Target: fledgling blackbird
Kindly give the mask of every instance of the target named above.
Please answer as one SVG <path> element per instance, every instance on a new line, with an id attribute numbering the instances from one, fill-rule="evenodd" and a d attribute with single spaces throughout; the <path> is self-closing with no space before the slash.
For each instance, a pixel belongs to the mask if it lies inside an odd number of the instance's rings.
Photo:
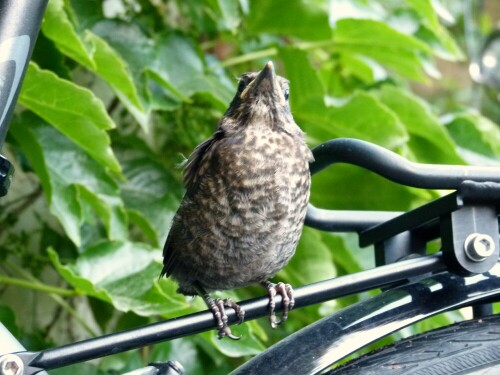
<path id="1" fill-rule="evenodd" d="M 289 81 L 275 74 L 272 62 L 268 62 L 261 72 L 246 73 L 241 76 L 236 94 L 212 137 L 198 145 L 187 161 L 184 172 L 185 195 L 175 217 L 163 250 L 164 266 L 161 275 L 170 276 L 178 282 L 178 293 L 202 296 L 217 321 L 220 339 L 225 336 L 236 339 L 227 324 L 226 307 L 234 308 L 242 323 L 245 312 L 230 299 L 214 299 L 209 296 L 210 291 L 231 289 L 261 283 L 269 292 L 270 323 L 274 327 L 287 319 L 288 311 L 294 305 L 293 290 L 289 284 L 273 284 L 267 280 L 283 268 L 294 254 L 302 229 L 310 192 L 310 178 L 309 163 L 314 157 L 304 141 L 304 134 L 293 120 L 288 103 Z M 283 310 L 281 321 L 277 322 L 274 311 L 274 295 L 282 294 Z"/>

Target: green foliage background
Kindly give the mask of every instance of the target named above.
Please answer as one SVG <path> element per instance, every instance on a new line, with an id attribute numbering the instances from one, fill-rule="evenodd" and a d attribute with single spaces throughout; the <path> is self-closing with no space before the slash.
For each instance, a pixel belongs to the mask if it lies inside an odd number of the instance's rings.
<path id="1" fill-rule="evenodd" d="M 50 0 L 4 151 L 16 165 L 16 174 L 9 196 L 1 201 L 0 268 L 0 319 L 31 350 L 50 347 L 204 309 L 203 302 L 176 295 L 173 281 L 158 280 L 161 264 L 161 248 L 183 192 L 179 165 L 195 146 L 211 134 L 235 91 L 237 75 L 259 69 L 271 58 L 280 74 L 291 80 L 291 106 L 296 121 L 306 132 L 311 147 L 335 137 L 354 137 L 379 144 L 414 161 L 445 164 L 500 163 L 500 132 L 496 124 L 468 106 L 466 95 L 453 76 L 440 80 L 436 62 L 463 67 L 460 18 L 448 30 L 440 23 L 433 0 L 380 1 L 343 0 L 209 0 L 204 2 L 192 0 Z M 287 324 L 271 331 L 265 318 L 233 328 L 235 333 L 244 337 L 238 342 L 217 339 L 214 331 L 107 358 L 98 363 L 74 365 L 72 373 L 121 373 L 155 360 L 176 359 L 185 366 L 188 374 L 224 374 L 273 343 L 317 319 L 364 297 L 359 295 L 292 312 Z M 319 207 L 341 209 L 408 210 L 441 194 L 399 186 L 354 167 L 336 166 L 313 178 L 312 202 Z M 370 249 L 358 249 L 353 236 L 322 233 L 306 228 L 294 259 L 277 277 L 298 286 L 374 266 Z M 403 331 L 398 337 L 459 319 L 457 313 L 444 315 Z M 220 293 L 239 300 L 264 294 L 258 287 Z M 423 99 L 414 92 L 429 84 L 440 96 Z"/>

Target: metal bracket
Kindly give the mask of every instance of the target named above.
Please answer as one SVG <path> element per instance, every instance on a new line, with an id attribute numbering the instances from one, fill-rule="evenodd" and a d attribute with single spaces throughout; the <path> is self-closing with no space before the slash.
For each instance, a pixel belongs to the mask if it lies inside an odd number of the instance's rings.
<path id="1" fill-rule="evenodd" d="M 495 265 L 499 257 L 499 231 L 496 207 L 479 205 L 471 204 L 473 205 L 466 205 L 459 210 L 450 213 L 444 216 L 441 221 L 441 233 L 443 254 L 445 261 L 453 272 L 464 275 L 485 272 Z"/>
<path id="2" fill-rule="evenodd" d="M 499 239 L 499 229 L 497 211 L 500 204 L 500 184 L 488 182 L 478 183 L 466 180 L 457 191 L 392 219 L 361 232 L 359 238 L 361 246 L 375 245 L 377 265 L 385 264 L 403 259 L 415 254 L 425 255 L 425 246 L 428 241 L 441 237 L 444 259 L 451 271 L 463 275 L 486 272 L 494 266 L 498 260 L 500 252 Z"/>

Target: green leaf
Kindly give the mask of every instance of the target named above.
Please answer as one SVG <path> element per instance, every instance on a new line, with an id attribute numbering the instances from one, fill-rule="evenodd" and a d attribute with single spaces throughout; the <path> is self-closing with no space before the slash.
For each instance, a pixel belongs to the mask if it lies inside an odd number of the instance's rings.
<path id="1" fill-rule="evenodd" d="M 112 47 L 103 39 L 88 30 L 85 36 L 85 40 L 92 44 L 94 48 L 93 58 L 96 66 L 95 72 L 100 76 L 114 89 L 122 93 L 134 107 L 141 111 L 144 111 L 138 95 L 136 87 L 128 67 L 124 61 Z"/>
<path id="2" fill-rule="evenodd" d="M 273 33 L 310 40 L 317 40 L 330 39 L 332 34 L 328 21 L 328 15 L 324 7 L 317 2 L 304 0 L 296 0 L 292 1 L 282 0 L 275 0 L 271 1 L 263 0 L 253 0 L 249 2 L 250 12 L 246 18 L 248 29 L 252 34 L 269 33 Z"/>
<path id="3" fill-rule="evenodd" d="M 322 242 L 322 233 L 307 227 L 304 228 L 295 254 L 288 264 L 280 273 L 286 281 L 294 285 L 305 285 L 323 280 L 332 278 L 337 275 L 337 271 L 333 261 L 330 249 Z"/>
<path id="4" fill-rule="evenodd" d="M 94 71 L 106 81 L 117 93 L 122 102 L 127 106 L 134 106 L 129 110 L 134 111 L 145 112 L 139 99 L 136 87 L 127 65 L 124 61 L 118 54 L 107 42 L 88 30 L 82 29 L 82 36 L 77 29 L 77 24 L 78 20 L 74 17 L 70 17 L 73 11 L 71 5 L 60 0 L 57 0 L 49 2 L 43 26 L 44 35 L 51 39 L 60 51 L 86 67 Z M 83 22 L 89 20 L 84 17 Z M 94 13 L 93 18 L 97 17 Z"/>
<path id="5" fill-rule="evenodd" d="M 37 65 L 30 63 L 19 97 L 19 102 L 31 110 L 51 124 L 77 144 L 96 160 L 118 175 L 120 174 L 120 167 L 111 150 L 109 137 L 105 130 L 113 128 L 115 125 L 107 113 L 102 102 L 89 90 L 76 85 L 72 82 L 59 78 L 52 72 L 40 69 Z"/>
<path id="6" fill-rule="evenodd" d="M 171 222 L 180 202 L 183 192 L 181 184 L 164 167 L 143 141 L 135 137 L 119 138 L 114 142 L 115 150 L 123 168 L 126 179 L 121 185 L 121 194 L 128 210 L 131 214 L 130 218 L 152 241 L 155 246 L 163 245 L 162 241 L 166 238 Z"/>
<path id="7" fill-rule="evenodd" d="M 291 90 L 290 96 L 292 112 L 296 121 L 309 136 L 314 138 L 315 142 L 319 143 L 337 137 L 349 137 L 361 139 L 376 143 L 390 149 L 398 147 L 404 144 L 408 138 L 406 131 L 391 111 L 373 95 L 365 92 L 359 91 L 341 105 L 337 106 L 326 106 L 323 86 L 307 57 L 305 52 L 290 48 L 282 48 L 280 54 L 284 63 L 286 77 L 290 80 Z"/>
<path id="8" fill-rule="evenodd" d="M 412 36 L 401 33 L 384 23 L 372 20 L 346 19 L 342 19 L 337 22 L 334 36 L 334 47 L 342 52 L 355 53 L 372 58 L 401 75 L 408 78 L 418 80 L 425 80 L 425 76 L 422 71 L 422 65 L 423 61 L 421 55 L 429 54 L 432 52 L 429 46 L 423 42 Z"/>
<path id="9" fill-rule="evenodd" d="M 231 30 L 234 33 L 236 33 L 238 28 L 242 21 L 240 15 L 239 3 L 231 0 L 217 0 L 217 5 L 222 15 L 222 22 L 221 22 L 225 29 Z"/>
<path id="10" fill-rule="evenodd" d="M 360 91 L 355 93 L 347 103 L 339 107 L 329 107 L 328 116 L 323 121 L 330 122 L 337 130 L 338 136 L 362 139 L 378 144 L 389 149 L 394 149 L 402 145 L 407 140 L 408 136 L 407 132 L 398 120 L 397 117 L 374 96 L 365 92 Z"/>
<path id="11" fill-rule="evenodd" d="M 406 128 L 412 138 L 409 145 L 417 158 L 418 161 L 427 163 L 458 164 L 463 164 L 464 160 L 459 155 L 456 150 L 452 139 L 426 103 L 409 92 L 390 85 L 384 85 L 379 92 L 379 97 L 384 104 L 397 116 L 399 120 Z"/>
<path id="12" fill-rule="evenodd" d="M 387 180 L 375 174 L 354 166 L 339 164 L 322 171 L 313 177 L 312 186 L 311 203 L 318 207 L 331 209 L 405 211 L 432 198 L 434 196 L 425 190 L 407 188 Z"/>
<path id="13" fill-rule="evenodd" d="M 232 88 L 222 85 L 220 81 L 207 76 L 204 71 L 205 67 L 203 61 L 191 43 L 188 39 L 177 34 L 167 34 L 161 36 L 155 41 L 156 45 L 155 49 L 156 57 L 150 69 L 159 78 L 158 81 L 162 83 L 183 101 L 187 101 L 190 97 L 196 93 L 204 93 L 210 96 L 215 100 L 224 108 L 232 98 L 233 93 Z"/>
<path id="14" fill-rule="evenodd" d="M 50 260 L 55 268 L 58 272 L 68 283 L 74 287 L 77 292 L 83 295 L 89 295 L 100 299 L 109 303 L 111 303 L 112 299 L 110 295 L 104 290 L 100 290 L 96 289 L 88 279 L 77 274 L 73 268 L 69 266 L 65 266 L 61 263 L 58 255 L 56 251 L 52 248 L 48 248 L 47 251 Z"/>
<path id="15" fill-rule="evenodd" d="M 95 208 L 96 212 L 101 218 L 106 228 L 109 237 L 115 239 L 124 239 L 127 234 L 126 229 L 127 223 L 117 184 L 100 164 L 91 158 L 76 145 L 42 120 L 29 112 L 25 112 L 20 116 L 15 117 L 11 127 L 11 133 L 19 144 L 39 177 L 50 206 L 51 211 L 58 219 L 73 242 L 78 245 L 81 243 L 80 228 L 83 223 L 83 215 L 81 201 L 84 200 Z"/>
<path id="16" fill-rule="evenodd" d="M 340 56 L 340 60 L 343 67 L 349 74 L 357 77 L 361 79 L 365 83 L 371 83 L 375 80 L 375 76 L 374 72 L 373 67 L 369 60 L 358 55 L 346 53 L 344 53 Z"/>
<path id="17" fill-rule="evenodd" d="M 224 110 L 231 99 L 234 92 L 234 84 L 228 79 L 223 79 L 214 73 L 206 73 L 206 63 L 192 43 L 188 38 L 177 33 L 165 33 L 158 35 L 153 38 L 145 34 L 137 25 L 108 20 L 99 22 L 92 30 L 98 35 L 105 40 L 117 51 L 127 64 L 131 71 L 135 81 L 138 85 L 141 98 L 147 107 L 147 111 L 151 109 L 172 110 L 178 108 L 182 102 L 190 103 L 194 94 L 202 94 L 211 100 L 220 110 Z M 132 112 L 145 130 L 149 129 L 148 119 L 141 118 Z M 148 61 L 147 65 L 143 61 Z"/>
<path id="18" fill-rule="evenodd" d="M 436 38 L 445 50 L 434 47 L 435 51 L 442 57 L 452 60 L 460 60 L 464 58 L 463 54 L 453 38 L 441 24 L 433 4 L 436 1 L 430 0 L 406 0 L 409 6 L 413 8 L 423 19 L 423 23 L 428 30 L 435 35 Z M 416 35 L 420 37 L 425 36 L 426 30 L 422 30 Z M 429 38 L 427 36 L 424 40 Z"/>
<path id="19" fill-rule="evenodd" d="M 78 258 L 74 264 L 62 265 L 55 250 L 49 249 L 49 255 L 53 264 L 66 281 L 79 291 L 111 303 L 119 310 L 124 312 L 131 311 L 139 315 L 147 316 L 161 314 L 172 314 L 190 308 L 184 296 L 175 293 L 175 287 L 171 281 L 164 280 L 160 283 L 156 281 L 161 271 L 161 251 L 152 249 L 145 244 L 125 242 L 104 242 L 85 250 Z"/>
<path id="20" fill-rule="evenodd" d="M 42 26 L 42 31 L 47 38 L 51 39 L 62 53 L 70 57 L 81 64 L 95 71 L 96 66 L 87 47 L 76 31 L 65 8 L 64 0 L 52 0 L 48 2 Z"/>
<path id="21" fill-rule="evenodd" d="M 284 64 L 284 75 L 290 82 L 290 104 L 293 114 L 297 113 L 320 112 L 324 111 L 326 107 L 324 97 L 324 87 L 316 72 L 309 61 L 307 53 L 298 49 L 289 47 L 285 47 L 279 49 L 279 55 Z"/>
<path id="22" fill-rule="evenodd" d="M 115 195 L 115 191 L 113 195 L 100 194 L 96 194 L 86 186 L 78 184 L 76 181 L 75 186 L 77 189 L 79 198 L 89 204 L 95 211 L 105 224 L 106 230 L 109 238 L 116 240 L 125 240 L 128 235 L 126 223 L 127 223 L 127 217 L 124 210 L 123 203 L 119 197 Z"/>
<path id="23" fill-rule="evenodd" d="M 237 341 L 231 340 L 219 340 L 215 331 L 210 331 L 202 333 L 201 336 L 213 346 L 226 356 L 235 358 L 240 357 L 254 355 L 258 354 L 266 348 L 262 344 L 253 334 L 251 329 L 251 325 L 247 323 L 236 326 L 232 326 L 232 330 L 235 335 L 239 336 L 243 339 Z"/>
<path id="24" fill-rule="evenodd" d="M 471 112 L 463 112 L 446 116 L 445 121 L 446 127 L 456 143 L 460 148 L 459 150 L 464 158 L 471 164 L 498 164 L 500 161 L 500 131 L 497 124 L 477 113 Z"/>

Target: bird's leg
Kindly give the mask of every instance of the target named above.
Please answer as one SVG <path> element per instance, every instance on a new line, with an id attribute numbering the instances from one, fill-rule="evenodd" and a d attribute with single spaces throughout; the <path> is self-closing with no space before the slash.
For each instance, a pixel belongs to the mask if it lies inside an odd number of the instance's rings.
<path id="1" fill-rule="evenodd" d="M 276 326 L 286 321 L 288 317 L 288 313 L 293 307 L 295 303 L 293 290 L 290 284 L 285 284 L 281 282 L 275 284 L 269 281 L 264 281 L 260 283 L 263 287 L 267 289 L 269 298 L 269 313 L 270 311 L 269 320 L 272 328 L 276 328 Z M 280 321 L 276 321 L 275 306 L 275 298 L 276 294 L 280 294 L 282 297 L 282 316 Z"/>
<path id="2" fill-rule="evenodd" d="M 245 313 L 243 309 L 230 298 L 225 299 L 223 300 L 219 298 L 215 299 L 210 296 L 201 286 L 197 285 L 196 284 L 195 288 L 197 292 L 204 300 L 206 304 L 209 309 L 213 314 L 217 325 L 218 330 L 218 334 L 219 340 L 226 336 L 234 340 L 239 340 L 240 337 L 233 335 L 231 330 L 228 325 L 228 317 L 225 310 L 225 307 L 229 307 L 233 309 L 236 313 L 239 319 L 239 325 L 243 322 Z"/>

